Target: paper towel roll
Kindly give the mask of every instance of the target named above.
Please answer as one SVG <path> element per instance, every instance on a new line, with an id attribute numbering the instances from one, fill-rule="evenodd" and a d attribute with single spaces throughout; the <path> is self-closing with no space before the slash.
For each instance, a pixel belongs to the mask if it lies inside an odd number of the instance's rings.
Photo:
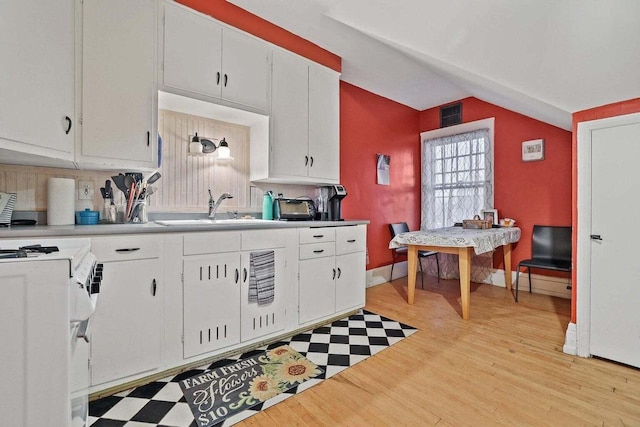
<path id="1" fill-rule="evenodd" d="M 61 178 L 49 178 L 48 183 L 47 218 L 48 225 L 73 225 L 75 222 L 75 182 L 73 179 Z"/>

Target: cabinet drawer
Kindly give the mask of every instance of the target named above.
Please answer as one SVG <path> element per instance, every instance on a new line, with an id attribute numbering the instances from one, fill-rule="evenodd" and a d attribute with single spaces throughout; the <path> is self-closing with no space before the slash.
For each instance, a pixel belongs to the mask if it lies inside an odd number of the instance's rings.
<path id="1" fill-rule="evenodd" d="M 184 235 L 184 255 L 210 254 L 214 253 L 235 252 L 240 250 L 241 234 L 239 231 L 230 231 L 226 232 L 189 233 Z"/>
<path id="2" fill-rule="evenodd" d="M 299 243 L 304 244 L 324 242 L 331 242 L 335 241 L 335 228 L 304 228 L 299 230 Z"/>
<path id="3" fill-rule="evenodd" d="M 308 259 L 326 257 L 335 255 L 335 246 L 333 242 L 323 242 L 325 243 L 320 243 L 304 245 L 299 246 L 299 260 Z"/>
<path id="4" fill-rule="evenodd" d="M 242 251 L 251 250 L 255 250 L 275 248 L 285 247 L 286 243 L 286 230 L 251 230 L 251 231 L 242 231 Z"/>
<path id="5" fill-rule="evenodd" d="M 97 237 L 91 239 L 92 251 L 99 262 L 104 262 L 134 260 L 158 258 L 161 253 L 161 239 L 159 236 L 139 235 L 121 235 L 110 237 Z"/>
<path id="6" fill-rule="evenodd" d="M 363 251 L 366 251 L 366 228 L 363 226 L 348 226 L 346 227 L 340 227 L 336 229 L 336 252 L 338 255 Z"/>

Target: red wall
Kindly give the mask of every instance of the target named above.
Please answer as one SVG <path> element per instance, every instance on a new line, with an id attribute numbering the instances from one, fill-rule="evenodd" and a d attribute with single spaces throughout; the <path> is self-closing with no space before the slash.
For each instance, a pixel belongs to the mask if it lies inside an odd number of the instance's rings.
<path id="1" fill-rule="evenodd" d="M 571 197 L 572 180 L 571 165 L 571 132 L 474 98 L 467 98 L 462 100 L 463 123 L 495 117 L 494 172 L 494 182 L 495 186 L 494 203 L 500 218 L 507 217 L 516 219 L 517 225 L 523 230 L 520 242 L 516 244 L 512 256 L 512 267 L 514 272 L 519 261 L 531 257 L 531 233 L 534 224 L 555 225 L 570 225 L 572 212 Z M 534 139 L 544 139 L 545 160 L 532 162 L 521 162 L 521 142 Z M 439 107 L 423 111 L 420 115 L 420 132 L 439 128 Z M 504 268 L 502 253 L 501 251 L 494 256 L 494 267 Z"/>
<path id="2" fill-rule="evenodd" d="M 577 131 L 578 123 L 588 121 L 628 114 L 636 113 L 640 112 L 640 98 L 628 100 L 615 103 L 573 113 L 572 164 L 573 181 L 572 190 L 572 214 L 573 220 L 572 225 L 574 230 L 577 230 L 577 176 L 578 172 L 577 165 Z M 572 289 L 572 297 L 571 322 L 576 323 L 577 289 L 578 284 L 576 279 L 577 253 L 577 237 L 575 232 L 573 235 L 573 262 L 574 268 L 572 272 L 572 283 L 575 284 Z"/>
<path id="3" fill-rule="evenodd" d="M 292 33 L 242 9 L 224 0 L 177 0 L 177 2 L 256 36 L 335 70 L 341 72 L 341 58 L 334 54 Z"/>
<path id="4" fill-rule="evenodd" d="M 343 213 L 344 218 L 358 218 L 370 220 L 367 237 L 370 261 L 366 268 L 370 269 L 390 264 L 392 259 L 388 244 L 391 237 L 388 227 L 389 223 L 406 221 L 412 229 L 418 229 L 420 221 L 420 153 L 418 128 L 419 112 L 413 109 L 341 81 L 340 88 L 340 101 L 341 117 L 340 132 L 341 180 L 347 189 L 348 195 L 344 200 Z M 390 186 L 385 186 L 376 184 L 376 167 L 377 153 L 391 155 L 390 172 Z"/>

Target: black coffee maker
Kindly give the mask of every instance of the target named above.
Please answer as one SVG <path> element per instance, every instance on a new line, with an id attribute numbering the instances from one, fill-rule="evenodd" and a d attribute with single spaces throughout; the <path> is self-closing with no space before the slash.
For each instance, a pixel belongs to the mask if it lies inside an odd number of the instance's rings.
<path id="1" fill-rule="evenodd" d="M 341 221 L 343 220 L 341 212 L 341 202 L 347 195 L 345 187 L 341 185 L 333 185 L 328 187 L 329 191 L 328 196 L 328 221 Z"/>

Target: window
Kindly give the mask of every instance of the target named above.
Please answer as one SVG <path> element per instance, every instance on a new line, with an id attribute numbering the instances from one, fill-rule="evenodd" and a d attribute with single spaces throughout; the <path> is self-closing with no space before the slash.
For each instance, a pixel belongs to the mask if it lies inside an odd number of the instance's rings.
<path id="1" fill-rule="evenodd" d="M 484 209 L 493 207 L 493 185 L 492 154 L 489 128 L 459 134 L 423 140 L 422 155 L 422 218 L 421 225 L 423 229 L 429 229 L 453 226 L 455 222 L 460 222 L 464 219 L 470 219 Z"/>

